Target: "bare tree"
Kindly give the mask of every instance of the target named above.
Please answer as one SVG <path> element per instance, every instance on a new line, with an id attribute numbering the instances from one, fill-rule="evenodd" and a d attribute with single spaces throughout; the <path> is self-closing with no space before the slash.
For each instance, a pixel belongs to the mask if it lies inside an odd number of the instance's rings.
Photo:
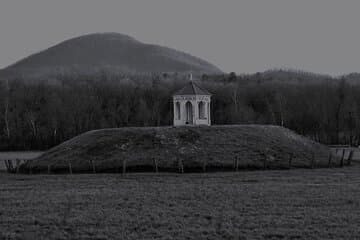
<path id="1" fill-rule="evenodd" d="M 9 95 L 10 91 L 9 86 L 9 82 L 10 81 L 6 80 L 5 93 L 5 101 L 4 105 L 5 111 L 4 116 L 5 126 L 5 130 L 7 138 L 10 139 L 10 133 L 9 116 Z"/>

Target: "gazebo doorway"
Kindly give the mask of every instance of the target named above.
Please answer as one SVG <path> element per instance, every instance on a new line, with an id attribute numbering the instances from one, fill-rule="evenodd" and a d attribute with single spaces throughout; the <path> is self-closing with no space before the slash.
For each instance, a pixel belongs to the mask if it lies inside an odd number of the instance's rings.
<path id="1" fill-rule="evenodd" d="M 186 124 L 193 124 L 193 107 L 191 103 L 191 102 L 188 101 L 185 106 L 186 110 Z"/>

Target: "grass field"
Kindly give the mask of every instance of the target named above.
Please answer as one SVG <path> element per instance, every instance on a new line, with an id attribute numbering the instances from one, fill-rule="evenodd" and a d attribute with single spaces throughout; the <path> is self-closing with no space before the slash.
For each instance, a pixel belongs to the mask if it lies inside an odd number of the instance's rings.
<path id="1" fill-rule="evenodd" d="M 0 238 L 8 239 L 359 239 L 360 233 L 360 166 L 326 169 L 304 169 L 273 171 L 254 171 L 200 174 L 130 174 L 123 176 L 119 174 L 47 175 L 16 175 L 0 174 Z"/>

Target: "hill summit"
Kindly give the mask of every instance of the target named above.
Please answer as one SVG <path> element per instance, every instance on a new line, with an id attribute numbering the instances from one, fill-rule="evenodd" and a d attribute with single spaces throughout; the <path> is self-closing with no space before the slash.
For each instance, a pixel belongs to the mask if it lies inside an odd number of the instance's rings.
<path id="1" fill-rule="evenodd" d="M 0 76 L 10 76 L 37 77 L 56 72 L 69 72 L 74 71 L 88 73 L 98 69 L 104 69 L 130 73 L 175 72 L 189 72 L 213 74 L 220 73 L 222 71 L 210 63 L 186 53 L 169 48 L 156 45 L 143 43 L 129 36 L 117 33 L 98 33 L 78 37 L 63 42 L 48 49 L 28 57 L 0 71 Z"/>

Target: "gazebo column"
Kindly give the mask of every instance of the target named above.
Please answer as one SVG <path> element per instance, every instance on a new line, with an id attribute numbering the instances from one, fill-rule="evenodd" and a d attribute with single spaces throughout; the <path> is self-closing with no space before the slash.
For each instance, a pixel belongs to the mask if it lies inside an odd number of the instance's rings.
<path id="1" fill-rule="evenodd" d="M 211 118 L 210 109 L 210 102 L 207 102 L 207 106 L 206 109 L 207 113 L 208 125 L 212 124 L 211 123 L 211 121 L 210 116 Z"/>

